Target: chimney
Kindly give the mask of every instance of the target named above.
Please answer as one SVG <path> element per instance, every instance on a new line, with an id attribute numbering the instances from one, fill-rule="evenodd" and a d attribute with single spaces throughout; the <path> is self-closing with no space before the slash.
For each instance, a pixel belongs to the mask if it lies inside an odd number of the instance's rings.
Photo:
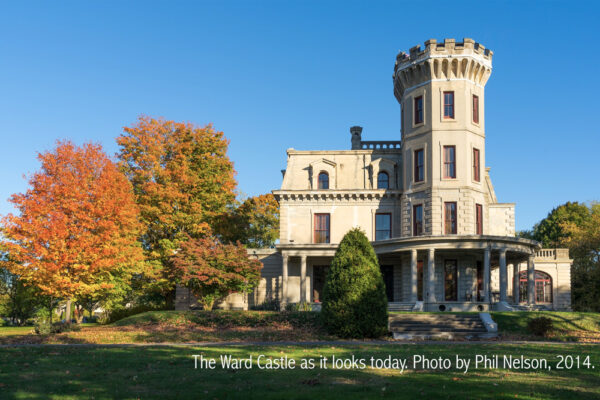
<path id="1" fill-rule="evenodd" d="M 362 140 L 361 136 L 363 127 L 357 126 L 352 126 L 351 128 L 350 126 L 351 140 L 351 149 L 353 150 L 357 150 L 361 149 L 362 145 L 361 144 Z"/>

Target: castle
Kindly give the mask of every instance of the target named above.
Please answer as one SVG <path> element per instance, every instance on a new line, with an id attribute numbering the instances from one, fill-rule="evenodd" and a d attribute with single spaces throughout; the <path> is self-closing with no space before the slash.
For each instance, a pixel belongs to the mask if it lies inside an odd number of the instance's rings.
<path id="1" fill-rule="evenodd" d="M 515 203 L 499 203 L 485 161 L 485 85 L 491 74 L 493 52 L 469 38 L 457 43 L 453 38 L 442 41 L 428 40 L 423 48 L 416 46 L 397 55 L 393 76 L 394 94 L 401 107 L 401 141 L 364 141 L 362 127 L 351 127 L 351 149 L 335 151 L 304 151 L 289 149 L 281 188 L 273 191 L 280 205 L 280 241 L 276 248 L 251 251 L 264 265 L 260 286 L 249 296 L 232 295 L 223 303 L 223 307 L 245 308 L 271 300 L 286 303 L 308 302 L 318 309 L 328 266 L 344 234 L 354 227 L 360 227 L 371 241 L 378 256 L 385 283 L 390 310 L 472 311 L 544 308 L 562 310 L 570 309 L 570 261 L 567 249 L 541 249 L 539 243 L 515 236 Z"/>

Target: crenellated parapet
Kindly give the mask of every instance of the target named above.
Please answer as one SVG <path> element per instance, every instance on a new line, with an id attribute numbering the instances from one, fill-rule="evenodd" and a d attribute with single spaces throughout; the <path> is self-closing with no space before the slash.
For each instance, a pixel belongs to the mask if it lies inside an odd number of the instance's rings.
<path id="1" fill-rule="evenodd" d="M 475 84 L 483 87 L 492 72 L 492 60 L 493 52 L 471 39 L 466 38 L 461 42 L 457 42 L 453 39 L 446 39 L 439 43 L 434 38 L 425 42 L 425 48 L 421 49 L 420 45 L 415 46 L 410 49 L 409 53 L 401 52 L 397 55 L 394 70 L 394 93 L 399 102 L 406 92 L 414 88 L 431 81 L 436 81 L 463 79 L 470 80 Z"/>

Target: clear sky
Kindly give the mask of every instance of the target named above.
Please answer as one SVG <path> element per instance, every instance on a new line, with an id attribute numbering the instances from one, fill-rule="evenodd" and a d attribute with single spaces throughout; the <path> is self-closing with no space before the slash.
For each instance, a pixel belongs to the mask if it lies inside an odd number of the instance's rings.
<path id="1" fill-rule="evenodd" d="M 286 159 L 285 149 L 350 149 L 350 125 L 363 125 L 363 140 L 399 140 L 399 107 L 393 95 L 392 74 L 396 54 L 430 38 L 472 38 L 494 51 L 493 73 L 486 87 L 486 160 L 500 202 L 516 202 L 517 229 L 527 229 L 563 202 L 600 200 L 599 64 L 600 60 L 598 18 L 600 7 L 590 2 L 443 2 L 221 1 L 217 2 L 147 1 L 3 2 L 0 7 L 0 214 L 13 210 L 7 199 L 13 193 L 26 190 L 24 175 L 39 169 L 35 153 L 51 149 L 57 139 L 100 142 L 111 155 L 118 151 L 114 139 L 141 114 L 203 124 L 211 122 L 231 140 L 229 155 L 234 162 L 240 191 L 251 196 L 279 188 Z"/>

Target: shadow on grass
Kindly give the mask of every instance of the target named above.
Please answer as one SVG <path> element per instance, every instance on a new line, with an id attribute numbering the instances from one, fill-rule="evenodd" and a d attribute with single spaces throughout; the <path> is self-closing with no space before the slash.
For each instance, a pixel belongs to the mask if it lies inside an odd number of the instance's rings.
<path id="1" fill-rule="evenodd" d="M 431 358 L 460 356 L 474 358 L 475 354 L 508 354 L 551 359 L 559 354 L 590 354 L 594 363 L 600 365 L 600 352 L 596 347 L 577 345 L 474 345 L 409 345 L 401 346 L 303 347 L 298 346 L 205 348 L 161 347 L 139 348 L 124 347 L 120 348 L 13 348 L 0 351 L 2 398 L 47 398 L 51 395 L 73 398 L 228 398 L 239 399 L 258 398 L 264 399 L 339 398 L 349 399 L 368 398 L 492 398 L 496 399 L 533 398 L 561 399 L 566 398 L 590 399 L 599 397 L 598 373 L 592 370 L 548 371 L 531 372 L 498 370 L 473 370 L 465 374 L 459 371 L 410 371 L 402 374 L 394 370 L 332 370 L 263 370 L 257 368 L 256 357 L 261 354 L 274 359 L 287 356 L 295 358 L 299 363 L 302 358 L 336 357 L 341 358 L 363 358 L 410 357 L 414 354 L 421 354 Z M 192 354 L 201 354 L 205 357 L 218 359 L 223 353 L 242 358 L 253 356 L 254 364 L 252 370 L 214 369 L 194 369 Z"/>

